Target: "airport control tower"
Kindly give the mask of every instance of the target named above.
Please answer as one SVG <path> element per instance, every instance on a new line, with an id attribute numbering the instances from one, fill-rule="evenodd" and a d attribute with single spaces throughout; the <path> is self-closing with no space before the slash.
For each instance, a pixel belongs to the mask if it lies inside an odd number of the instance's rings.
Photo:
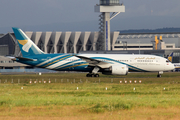
<path id="1" fill-rule="evenodd" d="M 99 38 L 97 44 L 97 50 L 111 50 L 111 47 L 110 43 L 111 45 L 110 36 L 110 20 L 114 18 L 116 16 L 121 12 L 125 12 L 125 7 L 122 3 L 121 5 L 119 0 L 100 0 L 100 4 L 95 6 L 95 12 L 100 12 L 101 14 L 99 15 L 100 19 L 99 18 L 100 24 L 99 22 L 100 27 L 99 28 L 100 30 L 99 35 L 100 33 Z M 109 14 L 112 13 L 111 15 Z"/>

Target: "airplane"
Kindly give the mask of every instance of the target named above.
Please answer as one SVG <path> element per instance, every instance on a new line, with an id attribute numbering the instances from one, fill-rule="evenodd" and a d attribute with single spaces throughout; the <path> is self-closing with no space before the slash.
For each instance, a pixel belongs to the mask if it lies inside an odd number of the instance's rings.
<path id="1" fill-rule="evenodd" d="M 168 59 L 171 63 L 173 60 L 173 52 L 171 52 L 168 57 Z"/>
<path id="2" fill-rule="evenodd" d="M 180 63 L 173 63 L 175 68 L 173 71 L 180 71 Z M 170 53 L 169 57 L 168 55 L 168 59 L 171 63 L 173 60 L 173 51 L 172 53 Z"/>
<path id="3" fill-rule="evenodd" d="M 22 56 L 18 57 L 15 58 L 16 61 L 25 64 L 30 65 L 36 67 L 42 68 L 59 71 L 77 71 L 90 72 L 85 76 L 88 77 L 99 77 L 99 72 L 106 75 L 127 75 L 129 71 L 130 72 L 158 72 L 158 73 L 157 77 L 161 77 L 163 73 L 163 71 L 169 71 L 174 69 L 174 65 L 166 59 L 162 57 L 153 55 L 127 54 L 49 54 L 45 53 L 37 47 L 23 31 L 19 28 L 12 28 L 14 32 L 17 41 L 22 54 Z"/>
<path id="4" fill-rule="evenodd" d="M 180 70 L 180 63 L 173 63 L 175 67 L 174 71 L 175 71 L 179 72 Z"/>

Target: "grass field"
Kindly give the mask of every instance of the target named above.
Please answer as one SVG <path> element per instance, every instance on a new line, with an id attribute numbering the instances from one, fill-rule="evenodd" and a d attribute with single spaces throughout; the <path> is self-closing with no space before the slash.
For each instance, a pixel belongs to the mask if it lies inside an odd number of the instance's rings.
<path id="1" fill-rule="evenodd" d="M 59 73 L 57 74 L 43 74 L 40 76 L 36 74 L 18 75 L 0 75 L 0 119 L 12 119 L 16 120 L 23 119 L 28 119 L 32 120 L 37 119 L 41 120 L 52 119 L 73 119 L 77 120 L 86 119 L 92 120 L 99 119 L 116 119 L 120 119 L 124 120 L 131 119 L 145 119 L 149 120 L 153 119 L 180 119 L 180 73 L 164 73 L 162 78 L 156 78 L 157 73 L 132 73 L 126 76 L 108 76 L 102 75 L 98 78 L 86 78 L 84 73 Z M 32 84 L 28 83 L 32 80 Z M 34 81 L 38 81 L 35 85 Z M 143 82 L 139 83 L 140 79 Z M 50 79 L 51 83 L 48 83 L 49 81 Z M 133 83 L 129 83 L 130 80 Z M 135 80 L 138 83 L 134 83 Z M 125 85 L 125 80 L 127 82 Z M 43 83 L 46 81 L 47 83 Z"/>

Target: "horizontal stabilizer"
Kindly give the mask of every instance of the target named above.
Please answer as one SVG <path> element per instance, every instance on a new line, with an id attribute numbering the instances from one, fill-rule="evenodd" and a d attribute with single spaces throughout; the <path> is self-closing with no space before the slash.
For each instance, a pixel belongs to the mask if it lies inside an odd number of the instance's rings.
<path id="1" fill-rule="evenodd" d="M 24 61 L 35 61 L 33 59 L 21 57 L 15 57 L 18 59 Z"/>

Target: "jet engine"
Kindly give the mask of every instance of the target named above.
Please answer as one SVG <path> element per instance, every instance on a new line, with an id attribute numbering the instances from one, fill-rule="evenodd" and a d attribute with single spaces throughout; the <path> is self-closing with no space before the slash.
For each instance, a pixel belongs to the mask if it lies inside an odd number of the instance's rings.
<path id="1" fill-rule="evenodd" d="M 111 75 L 127 75 L 129 70 L 128 66 L 127 65 L 123 65 L 115 64 L 113 65 L 109 68 L 108 69 L 104 69 L 104 72 L 103 70 L 102 74 Z"/>

